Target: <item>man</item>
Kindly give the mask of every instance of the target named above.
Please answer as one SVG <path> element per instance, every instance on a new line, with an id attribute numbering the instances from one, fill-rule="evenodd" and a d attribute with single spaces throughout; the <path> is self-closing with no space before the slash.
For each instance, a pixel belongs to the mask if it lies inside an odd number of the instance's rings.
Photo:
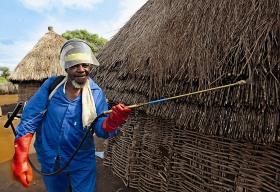
<path id="1" fill-rule="evenodd" d="M 61 49 L 60 60 L 61 65 L 65 68 L 67 75 L 56 87 L 50 94 L 48 92 L 49 88 L 56 78 L 52 77 L 46 80 L 34 96 L 30 100 L 25 107 L 22 116 L 20 124 L 18 125 L 15 143 L 15 153 L 13 158 L 12 169 L 15 177 L 23 186 L 28 187 L 32 180 L 32 170 L 28 162 L 28 155 L 29 147 L 34 133 L 36 132 L 36 136 L 35 147 L 39 161 L 41 165 L 42 172 L 51 173 L 64 166 L 71 156 L 80 142 L 89 126 L 97 116 L 108 109 L 105 97 L 101 89 L 93 81 L 89 76 L 91 70 L 94 65 L 99 65 L 90 48 L 86 42 L 77 39 L 73 39 L 66 42 Z M 70 188 L 74 192 L 80 191 L 85 192 L 90 192 L 95 191 L 96 168 L 94 140 L 92 135 L 89 134 L 82 146 L 70 164 L 62 173 L 52 176 L 44 176 L 43 179 L 48 191 L 53 192 L 59 191 L 60 192 L 66 191 Z M 102 117 L 97 120 L 94 127 L 94 131 L 97 136 L 104 138 L 115 136 L 116 129 L 124 123 L 131 111 L 132 110 L 122 104 L 118 104 L 112 108 L 112 112 L 106 117 Z"/>

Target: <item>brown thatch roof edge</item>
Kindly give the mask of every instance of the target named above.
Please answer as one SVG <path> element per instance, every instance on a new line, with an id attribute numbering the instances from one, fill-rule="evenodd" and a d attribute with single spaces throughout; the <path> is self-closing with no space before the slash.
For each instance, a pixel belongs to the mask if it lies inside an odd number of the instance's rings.
<path id="1" fill-rule="evenodd" d="M 60 66 L 59 61 L 59 52 L 62 44 L 67 40 L 53 31 L 52 26 L 47 29 L 49 30 L 37 43 L 33 48 L 22 60 L 17 66 L 15 70 L 8 79 L 13 82 L 30 81 L 41 81 L 51 76 L 65 74 L 64 68 Z"/>

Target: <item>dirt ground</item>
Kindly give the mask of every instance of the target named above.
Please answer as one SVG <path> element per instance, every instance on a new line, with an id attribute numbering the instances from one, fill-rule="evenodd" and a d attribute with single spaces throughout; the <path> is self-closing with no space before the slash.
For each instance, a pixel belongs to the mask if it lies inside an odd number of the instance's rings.
<path id="1" fill-rule="evenodd" d="M 14 191 L 21 192 L 29 191 L 32 192 L 45 192 L 47 191 L 40 175 L 33 171 L 33 179 L 32 183 L 28 189 L 27 189 L 23 187 L 17 182 L 13 179 L 11 171 L 11 161 L 6 161 L 8 162 L 1 163 L 0 166 L 0 171 L 2 176 L 0 178 L 0 191 L 7 192 L 16 192 Z M 136 192 L 137 190 L 125 187 L 121 179 L 114 175 L 110 169 L 110 168 L 104 166 L 103 163 L 102 159 L 101 159 L 97 157 L 97 181 L 96 192 Z M 34 154 L 29 156 L 32 162 L 36 162 L 36 155 Z M 37 162 L 36 165 L 38 166 Z"/>
<path id="2" fill-rule="evenodd" d="M 12 95 L 0 95 L 0 103 L 1 107 L 3 105 L 12 104 L 16 103 L 18 99 L 18 95 L 16 94 Z"/>
<path id="3" fill-rule="evenodd" d="M 0 144 L 0 149 L 1 155 L 0 162 L 0 171 L 1 175 L 0 180 L 0 191 L 7 192 L 15 192 L 13 191 L 22 192 L 28 191 L 33 192 L 45 192 L 46 190 L 42 180 L 41 176 L 35 172 L 33 172 L 33 181 L 30 187 L 27 189 L 23 187 L 17 182 L 13 179 L 11 171 L 11 160 L 13 152 L 13 143 L 14 137 L 11 129 L 7 129 L 3 127 L 3 126 L 7 119 L 6 113 L 13 110 L 14 104 L 17 99 L 17 95 L 7 96 L 0 95 L 0 106 L 6 106 L 2 109 L 3 115 L 0 119 L 0 141 L 2 141 Z M 103 159 L 96 157 L 97 165 L 97 171 L 96 192 L 137 192 L 137 190 L 126 187 L 123 182 L 120 178 L 113 174 L 110 168 L 103 165 Z M 96 151 L 103 151 L 103 147 L 104 139 L 95 138 L 96 146 Z M 35 163 L 38 168 L 38 164 L 36 160 L 36 154 L 32 153 L 30 156 L 31 161 Z"/>

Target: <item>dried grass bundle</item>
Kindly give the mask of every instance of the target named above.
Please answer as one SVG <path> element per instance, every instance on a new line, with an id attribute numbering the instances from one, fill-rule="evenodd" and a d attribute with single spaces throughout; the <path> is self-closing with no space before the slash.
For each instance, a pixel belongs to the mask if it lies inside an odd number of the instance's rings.
<path id="1" fill-rule="evenodd" d="M 23 59 L 17 66 L 14 73 L 10 76 L 9 80 L 15 83 L 25 81 L 42 81 L 51 76 L 65 74 L 64 68 L 60 66 L 59 61 L 59 52 L 62 44 L 67 40 L 53 31 L 52 27 L 49 27 L 49 31 L 44 35 L 27 55 Z"/>
<path id="2" fill-rule="evenodd" d="M 101 66 L 93 75 L 97 82 L 104 88 L 108 98 L 114 102 L 124 102 L 129 104 L 146 101 L 163 97 L 167 97 L 234 82 L 248 77 L 252 83 L 246 86 L 227 89 L 216 92 L 190 97 L 159 106 L 145 109 L 148 114 L 157 115 L 161 117 L 175 119 L 178 126 L 186 126 L 191 130 L 196 130 L 202 133 L 220 135 L 236 139 L 265 143 L 279 141 L 279 119 L 278 115 L 280 106 L 279 96 L 280 48 L 280 2 L 276 0 L 244 1 L 234 0 L 223 1 L 199 0 L 164 0 L 160 1 L 149 0 L 114 37 L 98 56 Z"/>

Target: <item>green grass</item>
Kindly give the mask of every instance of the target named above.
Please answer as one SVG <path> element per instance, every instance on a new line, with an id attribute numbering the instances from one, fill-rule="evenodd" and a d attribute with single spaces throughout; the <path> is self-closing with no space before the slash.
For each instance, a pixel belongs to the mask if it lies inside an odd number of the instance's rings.
<path id="1" fill-rule="evenodd" d="M 3 77 L 0 77 L 0 83 L 3 83 L 8 81 Z"/>

